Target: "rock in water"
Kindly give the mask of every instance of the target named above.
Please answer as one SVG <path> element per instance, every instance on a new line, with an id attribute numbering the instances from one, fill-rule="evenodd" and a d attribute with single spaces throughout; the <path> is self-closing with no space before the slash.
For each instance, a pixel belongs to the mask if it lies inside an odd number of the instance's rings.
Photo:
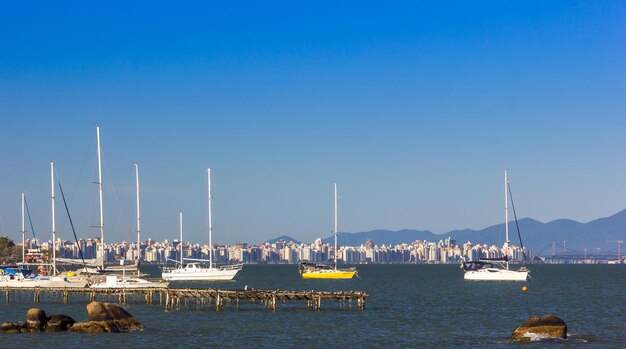
<path id="1" fill-rule="evenodd" d="M 5 322 L 0 325 L 0 333 L 18 333 L 27 331 L 25 323 L 19 322 L 14 323 L 10 322 Z"/>
<path id="2" fill-rule="evenodd" d="M 511 337 L 511 340 L 525 342 L 533 340 L 534 338 L 549 339 L 566 339 L 567 335 L 567 326 L 563 320 L 553 315 L 547 315 L 543 317 L 531 317 L 520 326 L 516 328 Z"/>
<path id="3" fill-rule="evenodd" d="M 92 302 L 87 305 L 88 316 L 90 321 L 84 322 L 77 322 L 70 328 L 70 332 L 84 332 L 88 333 L 111 332 L 131 332 L 144 329 L 144 325 L 132 317 L 132 315 L 122 308 L 112 303 Z"/>
<path id="4" fill-rule="evenodd" d="M 66 315 L 62 314 L 50 315 L 45 330 L 47 332 L 58 332 L 67 331 L 76 321 L 72 318 Z"/>
<path id="5" fill-rule="evenodd" d="M 35 332 L 39 331 L 43 331 L 48 320 L 44 310 L 39 308 L 32 308 L 27 311 L 27 316 L 26 327 L 31 331 Z"/>
<path id="6" fill-rule="evenodd" d="M 116 305 L 111 303 L 101 302 L 92 302 L 87 305 L 87 309 L 89 321 L 104 321 L 121 320 L 131 318 L 133 318 L 132 315 L 122 308 Z"/>

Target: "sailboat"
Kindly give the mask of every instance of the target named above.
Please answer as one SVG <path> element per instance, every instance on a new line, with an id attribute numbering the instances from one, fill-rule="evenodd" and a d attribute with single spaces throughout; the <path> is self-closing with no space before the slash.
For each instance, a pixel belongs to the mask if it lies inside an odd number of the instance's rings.
<path id="1" fill-rule="evenodd" d="M 511 270 L 509 263 L 509 245 L 508 206 L 510 194 L 510 189 L 507 170 L 505 170 L 504 180 L 505 196 L 505 237 L 504 248 L 506 255 L 501 258 L 485 258 L 477 261 L 463 262 L 461 267 L 465 270 L 464 280 L 490 281 L 526 281 L 528 277 L 529 271 L 525 266 L 517 270 Z M 515 216 L 516 224 L 518 219 Z M 521 244 L 521 235 L 520 237 L 520 246 Z"/>
<path id="2" fill-rule="evenodd" d="M 97 274 L 102 276 L 100 278 L 94 277 L 95 282 L 89 287 L 98 289 L 105 288 L 163 288 L 167 287 L 167 283 L 151 281 L 137 277 L 126 276 L 126 272 L 136 272 L 137 276 L 141 275 L 139 268 L 139 260 L 137 259 L 135 265 L 125 266 L 123 260 L 121 260 L 120 266 L 110 266 L 105 268 L 104 230 L 103 211 L 102 171 L 101 158 L 100 129 L 97 124 L 97 144 L 98 166 L 99 207 L 100 209 L 100 223 L 98 227 L 100 231 L 100 255 L 98 260 L 100 264 L 97 270 Z M 140 238 L 139 232 L 140 228 L 139 203 L 139 188 L 138 167 L 135 163 L 137 202 L 137 220 L 138 248 L 140 248 L 139 242 Z M 85 272 L 91 272 L 85 267 Z M 116 275 L 109 275 L 114 273 Z"/>
<path id="3" fill-rule="evenodd" d="M 337 195 L 337 185 L 335 182 L 334 187 L 334 264 L 326 264 L 307 262 L 300 262 L 299 269 L 300 274 L 303 279 L 350 279 L 357 274 L 356 268 L 352 268 L 338 269 L 337 264 L 337 254 L 338 256 L 337 239 L 338 222 L 337 215 L 338 208 Z"/>
<path id="4" fill-rule="evenodd" d="M 41 287 L 44 288 L 56 287 L 75 288 L 83 288 L 88 286 L 89 281 L 83 278 L 76 277 L 69 274 L 59 274 L 56 267 L 56 234 L 55 211 L 54 171 L 55 167 L 53 162 L 50 163 L 51 185 L 51 221 L 52 243 L 52 263 L 39 264 L 38 270 L 40 271 L 40 275 L 35 275 L 24 268 L 19 269 L 14 272 L 9 269 L 5 269 L 0 275 L 0 287 L 19 288 Z M 24 223 L 25 219 L 24 214 L 24 195 L 22 192 L 22 234 L 24 237 Z M 22 264 L 26 265 L 24 258 L 25 254 L 23 249 L 23 259 Z M 50 267 L 50 274 L 49 276 L 46 267 Z"/>
<path id="5" fill-rule="evenodd" d="M 209 167 L 207 171 L 208 181 L 208 223 L 209 245 L 209 259 L 205 260 L 199 259 L 183 258 L 182 239 L 182 212 L 180 216 L 180 230 L 181 258 L 179 267 L 174 269 L 164 269 L 162 275 L 162 279 L 168 281 L 225 281 L 232 280 L 235 276 L 242 268 L 244 264 L 227 265 L 216 267 L 213 262 L 212 225 L 212 209 L 211 186 L 211 171 Z M 184 264 L 184 260 L 192 261 L 192 263 Z M 203 265 L 203 263 L 208 262 L 208 267 Z"/>

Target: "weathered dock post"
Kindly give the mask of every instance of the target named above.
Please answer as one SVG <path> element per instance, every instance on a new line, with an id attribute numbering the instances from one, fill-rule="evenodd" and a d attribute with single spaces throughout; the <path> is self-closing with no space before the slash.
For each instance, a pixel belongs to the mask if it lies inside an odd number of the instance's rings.
<path id="1" fill-rule="evenodd" d="M 5 289 L 5 300 L 6 304 L 9 304 L 9 289 L 7 286 Z"/>
<path id="2" fill-rule="evenodd" d="M 275 311 L 276 309 L 276 295 L 274 292 L 272 295 L 270 306 L 270 310 Z"/>
<path id="3" fill-rule="evenodd" d="M 63 304 L 68 304 L 69 302 L 69 292 L 66 290 L 64 290 L 63 293 Z"/>
<path id="4" fill-rule="evenodd" d="M 360 310 L 364 310 L 365 308 L 365 300 L 363 295 L 360 295 L 358 299 L 357 300 L 357 308 Z"/>

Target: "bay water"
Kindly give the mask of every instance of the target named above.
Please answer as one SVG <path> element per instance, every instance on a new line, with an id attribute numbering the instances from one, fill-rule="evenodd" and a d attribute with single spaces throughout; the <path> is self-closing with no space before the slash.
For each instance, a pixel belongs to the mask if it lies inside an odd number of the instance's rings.
<path id="1" fill-rule="evenodd" d="M 125 334 L 93 334 L 51 333 L 0 335 L 0 348 L 238 348 L 242 347 L 279 348 L 355 347 L 360 348 L 396 347 L 401 348 L 507 348 L 522 345 L 508 341 L 513 330 L 531 316 L 556 315 L 568 324 L 568 340 L 524 344 L 531 348 L 626 348 L 626 265 L 530 265 L 532 279 L 526 282 L 471 282 L 463 280 L 463 271 L 456 265 L 358 265 L 359 277 L 349 280 L 302 280 L 295 265 L 245 265 L 234 281 L 215 283 L 172 283 L 170 287 L 211 287 L 223 289 L 241 289 L 245 288 L 296 290 L 359 290 L 369 293 L 365 311 L 357 310 L 356 303 L 322 302 L 321 311 L 308 310 L 305 302 L 278 303 L 275 312 L 264 309 L 262 303 L 241 302 L 239 308 L 233 305 L 218 312 L 213 308 L 192 303 L 167 311 L 159 303 L 156 295 L 154 304 L 148 305 L 140 298 L 130 298 L 125 308 L 147 327 L 144 331 Z M 43 308 L 48 315 L 58 313 L 66 314 L 79 321 L 86 321 L 86 297 L 70 296 L 70 304 L 62 305 L 59 297 L 42 296 L 39 305 L 33 305 L 31 293 L 11 294 L 10 304 L 0 303 L 0 321 L 24 321 L 27 309 L 35 306 Z M 156 266 L 144 266 L 143 270 L 155 277 L 160 275 Z"/>

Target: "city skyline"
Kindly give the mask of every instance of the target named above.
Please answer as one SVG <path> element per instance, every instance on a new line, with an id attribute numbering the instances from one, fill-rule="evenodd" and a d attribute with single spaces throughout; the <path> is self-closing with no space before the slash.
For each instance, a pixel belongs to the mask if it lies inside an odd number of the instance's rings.
<path id="1" fill-rule="evenodd" d="M 332 228 L 332 183 L 339 185 L 340 231 L 418 229 L 442 233 L 465 228 L 477 229 L 504 222 L 502 171 L 508 167 L 519 216 L 546 222 L 562 218 L 584 222 L 626 209 L 626 162 L 621 161 L 626 144 L 625 92 L 626 88 L 626 6 L 620 2 L 592 3 L 582 1 L 501 5 L 433 2 L 382 4 L 289 3 L 207 4 L 118 3 L 96 4 L 74 3 L 70 12 L 47 3 L 24 10 L 22 3 L 0 4 L 0 30 L 10 34 L 0 37 L 0 160 L 0 234 L 20 241 L 20 193 L 25 190 L 37 236 L 50 235 L 50 194 L 49 161 L 54 161 L 80 238 L 96 236 L 97 210 L 95 178 L 95 124 L 101 124 L 104 156 L 105 241 L 136 240 L 133 161 L 139 164 L 142 201 L 142 231 L 157 240 L 176 239 L 179 211 L 185 212 L 185 231 L 190 240 L 207 242 L 206 168 L 213 169 L 214 240 L 220 243 L 259 242 L 285 234 L 304 241 L 329 235 Z M 58 236 L 68 239 L 72 233 L 58 192 L 56 210 Z"/>

